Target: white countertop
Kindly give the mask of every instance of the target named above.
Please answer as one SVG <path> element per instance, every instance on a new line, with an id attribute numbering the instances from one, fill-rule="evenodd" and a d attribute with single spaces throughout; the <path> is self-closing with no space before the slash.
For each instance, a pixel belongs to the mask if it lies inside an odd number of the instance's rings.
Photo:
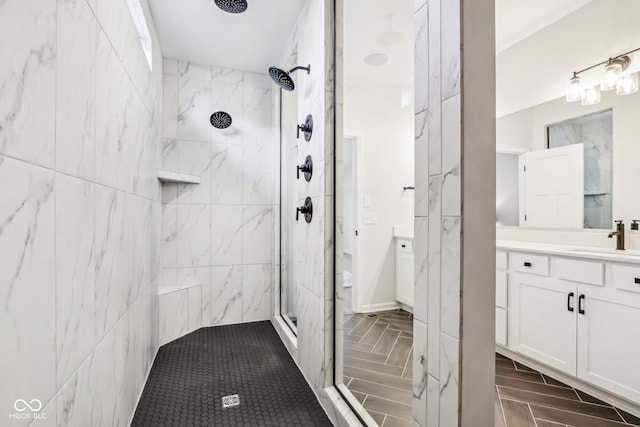
<path id="1" fill-rule="evenodd" d="M 539 253 L 577 258 L 596 259 L 606 261 L 612 261 L 640 263 L 640 251 L 617 251 L 612 248 L 604 248 L 554 244 L 517 241 L 497 240 L 496 243 L 496 249 L 501 250 Z"/>

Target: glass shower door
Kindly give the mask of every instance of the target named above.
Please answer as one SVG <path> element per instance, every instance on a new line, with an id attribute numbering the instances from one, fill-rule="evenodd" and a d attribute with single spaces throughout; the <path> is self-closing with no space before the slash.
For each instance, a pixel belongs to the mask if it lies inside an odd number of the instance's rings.
<path id="1" fill-rule="evenodd" d="M 280 307 L 281 315 L 293 332 L 297 334 L 297 312 L 298 290 L 295 264 L 296 260 L 295 243 L 295 214 L 297 205 L 296 182 L 296 169 L 298 154 L 298 141 L 296 137 L 297 121 L 297 92 L 281 91 L 281 103 L 280 120 L 281 126 L 280 175 Z"/>

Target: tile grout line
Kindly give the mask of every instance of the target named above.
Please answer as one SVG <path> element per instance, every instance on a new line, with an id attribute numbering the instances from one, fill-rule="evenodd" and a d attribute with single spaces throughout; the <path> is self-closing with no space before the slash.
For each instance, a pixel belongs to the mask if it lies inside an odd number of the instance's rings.
<path id="1" fill-rule="evenodd" d="M 398 334 L 394 341 L 393 345 L 392 345 L 390 350 L 388 353 L 384 363 L 386 365 L 394 366 L 396 365 L 391 365 L 387 362 L 389 362 L 389 359 L 398 342 L 400 335 L 401 334 Z M 404 373 L 404 369 L 403 367 L 403 371 Z M 385 331 L 387 330 L 386 328 Z"/>
<path id="2" fill-rule="evenodd" d="M 531 406 L 528 402 L 527 404 L 527 408 L 529 409 L 529 412 L 533 421 L 535 426 L 537 427 L 537 423 L 534 415 L 533 414 Z"/>
<path id="3" fill-rule="evenodd" d="M 623 424 L 627 423 L 607 418 L 604 418 L 580 412 L 577 412 L 565 409 L 561 409 L 553 406 L 549 406 L 546 404 L 535 403 L 532 405 L 555 410 L 570 413 L 578 415 L 592 418 L 598 420 L 604 420 Z M 532 403 L 525 401 L 506 397 L 502 400 L 506 400 L 525 404 L 529 405 Z"/>

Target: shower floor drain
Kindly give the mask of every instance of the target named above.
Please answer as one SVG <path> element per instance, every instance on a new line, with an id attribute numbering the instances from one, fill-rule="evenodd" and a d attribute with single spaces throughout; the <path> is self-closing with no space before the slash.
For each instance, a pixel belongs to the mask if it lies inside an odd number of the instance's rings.
<path id="1" fill-rule="evenodd" d="M 235 393 L 235 395 L 224 396 L 222 399 L 222 404 L 223 408 L 233 407 L 234 406 L 238 406 L 240 403 L 239 395 Z"/>

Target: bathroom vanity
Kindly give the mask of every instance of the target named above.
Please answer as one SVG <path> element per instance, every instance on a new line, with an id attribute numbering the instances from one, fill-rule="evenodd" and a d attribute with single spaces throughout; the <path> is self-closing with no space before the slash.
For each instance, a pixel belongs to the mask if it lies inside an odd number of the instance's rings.
<path id="1" fill-rule="evenodd" d="M 552 244 L 498 241 L 496 245 L 496 342 L 498 352 L 526 363 L 556 378 L 637 413 L 640 403 L 640 252 L 564 246 Z"/>

